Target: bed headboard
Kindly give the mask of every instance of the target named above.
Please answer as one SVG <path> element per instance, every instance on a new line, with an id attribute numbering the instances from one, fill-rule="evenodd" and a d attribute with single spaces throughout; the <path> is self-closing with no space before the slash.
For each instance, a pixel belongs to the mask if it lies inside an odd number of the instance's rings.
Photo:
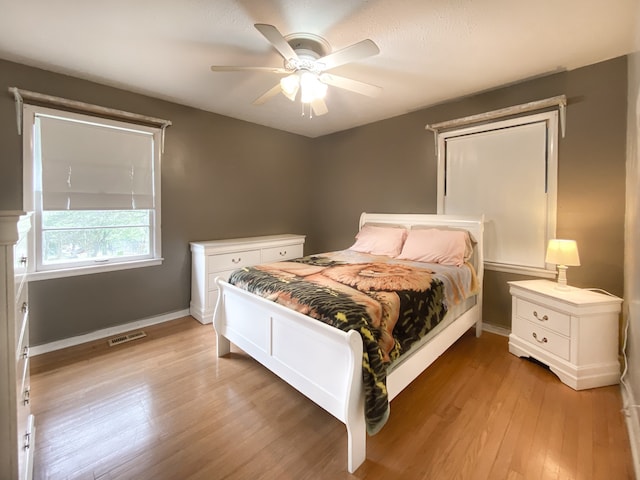
<path id="1" fill-rule="evenodd" d="M 360 217 L 359 228 L 360 230 L 365 223 L 374 224 L 380 224 L 401 225 L 408 229 L 414 226 L 423 226 L 444 227 L 464 229 L 470 232 L 476 243 L 474 247 L 473 264 L 477 274 L 481 286 L 484 272 L 483 245 L 484 216 L 477 217 L 453 215 L 423 214 L 385 214 L 369 213 L 363 212 Z"/>

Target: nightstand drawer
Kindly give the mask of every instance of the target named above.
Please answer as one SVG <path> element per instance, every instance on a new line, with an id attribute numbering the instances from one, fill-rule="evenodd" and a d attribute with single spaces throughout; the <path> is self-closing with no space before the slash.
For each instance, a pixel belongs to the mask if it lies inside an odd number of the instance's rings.
<path id="1" fill-rule="evenodd" d="M 565 360 L 569 360 L 570 356 L 570 341 L 569 339 L 551 331 L 519 318 L 512 326 L 514 334 L 529 343 L 547 351 Z"/>
<path id="2" fill-rule="evenodd" d="M 209 271 L 218 271 L 233 270 L 245 266 L 257 265 L 261 261 L 260 250 L 250 250 L 248 251 L 236 252 L 227 254 L 211 255 L 208 259 L 208 267 Z"/>
<path id="3" fill-rule="evenodd" d="M 519 298 L 516 301 L 516 312 L 517 316 L 530 321 L 552 331 L 566 336 L 570 336 L 570 316 L 553 310 L 543 306 L 532 303 Z"/>

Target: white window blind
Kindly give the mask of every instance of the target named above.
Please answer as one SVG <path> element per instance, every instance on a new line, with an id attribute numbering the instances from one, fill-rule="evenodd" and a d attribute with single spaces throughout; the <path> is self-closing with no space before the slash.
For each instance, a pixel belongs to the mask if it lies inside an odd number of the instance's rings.
<path id="1" fill-rule="evenodd" d="M 42 196 L 42 210 L 104 210 L 149 209 L 154 207 L 153 159 L 154 155 L 154 136 L 152 132 L 124 128 L 102 124 L 90 123 L 36 113 L 36 131 L 39 135 L 41 182 L 36 188 Z"/>
<path id="2" fill-rule="evenodd" d="M 161 264 L 160 195 L 160 160 L 161 128 L 25 104 L 23 112 L 24 131 L 24 208 L 34 212 L 33 244 L 35 251 L 35 269 L 30 275 L 35 280 Z"/>
<path id="3" fill-rule="evenodd" d="M 538 114 L 439 134 L 439 167 L 438 212 L 446 214 L 485 215 L 485 260 L 490 268 L 519 272 L 540 273 L 546 269 L 545 252 L 547 241 L 555 236 L 556 182 L 557 169 L 556 164 L 557 112 Z"/>

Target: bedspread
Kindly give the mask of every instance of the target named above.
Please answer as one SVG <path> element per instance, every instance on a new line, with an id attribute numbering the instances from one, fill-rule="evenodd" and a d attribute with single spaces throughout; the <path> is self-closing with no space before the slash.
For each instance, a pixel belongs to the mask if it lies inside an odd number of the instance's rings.
<path id="1" fill-rule="evenodd" d="M 439 323 L 446 314 L 448 304 L 462 300 L 476 289 L 473 268 L 469 265 L 454 270 L 465 269 L 467 281 L 461 281 L 451 268 L 437 273 L 431 264 L 418 264 L 348 251 L 341 251 L 305 257 L 290 261 L 259 265 L 236 270 L 229 279 L 230 283 L 345 331 L 356 329 L 363 339 L 363 374 L 367 430 L 370 435 L 377 433 L 387 420 L 389 413 L 389 405 L 386 387 L 386 367 Z"/>

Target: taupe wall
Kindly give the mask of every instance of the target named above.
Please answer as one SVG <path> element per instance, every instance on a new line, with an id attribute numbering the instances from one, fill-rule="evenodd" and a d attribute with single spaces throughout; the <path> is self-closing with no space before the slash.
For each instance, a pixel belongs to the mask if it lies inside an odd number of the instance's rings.
<path id="1" fill-rule="evenodd" d="M 362 127 L 316 139 L 295 136 L 151 98 L 0 60 L 0 89 L 13 86 L 169 119 L 175 124 L 168 131 L 166 150 L 163 160 L 163 266 L 32 283 L 32 334 L 34 345 L 189 307 L 190 259 L 187 243 L 192 240 L 285 232 L 308 234 L 306 253 L 344 248 L 352 244 L 361 211 L 431 213 L 436 211 L 436 162 L 432 135 L 424 130 L 424 125 L 561 94 L 568 95 L 567 138 L 560 140 L 558 235 L 578 240 L 583 266 L 569 269 L 569 282 L 578 286 L 596 286 L 622 296 L 627 63 L 624 57 L 581 69 L 557 74 L 435 106 Z M 14 103 L 9 95 L 0 95 L 0 208 L 21 208 L 21 145 L 15 129 Z M 521 277 L 489 272 L 485 280 L 485 321 L 509 328 L 510 302 L 505 281 Z"/>
<path id="2" fill-rule="evenodd" d="M 298 180 L 306 177 L 309 139 L 140 95 L 0 60 L 0 92 L 0 121 L 0 209 L 22 209 L 22 166 L 21 139 L 16 130 L 15 103 L 6 89 L 11 86 L 171 120 L 174 124 L 167 131 L 165 153 L 162 160 L 162 240 L 164 262 L 162 266 L 35 282 L 30 285 L 31 342 L 36 345 L 148 317 L 188 308 L 190 297 L 190 262 L 189 241 L 287 232 L 304 234 L 307 230 L 306 184 Z"/>
<path id="3" fill-rule="evenodd" d="M 328 186 L 322 190 L 328 193 L 331 184 L 333 193 L 324 197 L 319 193 L 311 204 L 315 222 L 312 238 L 321 242 L 312 246 L 317 250 L 330 250 L 349 246 L 357 229 L 357 215 L 363 211 L 436 213 L 436 159 L 432 134 L 424 130 L 424 125 L 563 94 L 568 96 L 567 136 L 559 142 L 558 236 L 578 240 L 582 266 L 568 269 L 569 284 L 583 287 L 599 287 L 619 296 L 623 295 L 623 270 L 626 112 L 627 104 L 627 64 L 625 57 L 569 72 L 560 73 L 447 103 L 348 131 L 316 139 L 314 160 L 317 183 Z M 505 281 L 524 278 L 516 275 L 488 272 L 485 279 L 485 321 L 510 329 L 510 299 Z"/>

